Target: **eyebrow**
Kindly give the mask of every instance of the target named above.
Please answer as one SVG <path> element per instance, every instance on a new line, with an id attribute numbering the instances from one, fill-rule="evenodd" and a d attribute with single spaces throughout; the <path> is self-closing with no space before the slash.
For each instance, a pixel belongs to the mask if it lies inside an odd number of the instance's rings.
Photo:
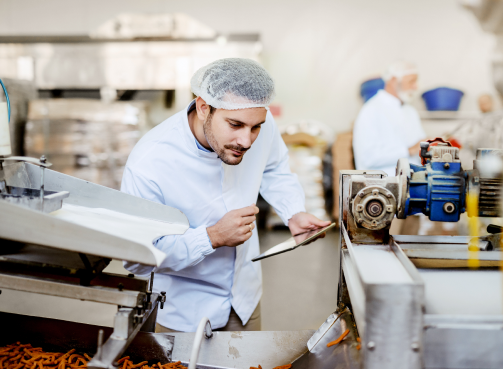
<path id="1" fill-rule="evenodd" d="M 227 121 L 229 122 L 238 123 L 236 124 L 246 125 L 246 123 L 241 121 L 230 118 L 226 118 Z M 265 120 L 259 123 L 254 125 L 254 126 L 258 126 L 264 124 L 266 121 Z"/>

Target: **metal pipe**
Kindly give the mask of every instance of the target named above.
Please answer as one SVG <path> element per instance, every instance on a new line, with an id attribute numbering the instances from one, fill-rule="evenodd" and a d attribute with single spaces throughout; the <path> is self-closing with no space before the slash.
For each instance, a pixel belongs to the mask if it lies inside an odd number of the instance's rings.
<path id="1" fill-rule="evenodd" d="M 40 197 L 43 203 L 44 193 L 44 169 L 46 169 L 42 166 L 40 166 L 41 170 L 41 178 L 40 193 Z"/>
<path id="2" fill-rule="evenodd" d="M 44 182 L 45 166 L 47 162 L 45 155 L 42 155 L 40 159 L 41 178 L 40 189 L 41 209 L 43 212 L 44 200 L 44 186 L 45 188 Z"/>
<path id="3" fill-rule="evenodd" d="M 152 292 L 153 292 L 154 276 L 154 272 L 151 272 L 151 274 L 149 284 L 149 291 Z"/>
<path id="4" fill-rule="evenodd" d="M 98 343 L 97 352 L 96 356 L 98 360 L 100 360 L 102 359 L 103 343 L 104 335 L 104 331 L 101 329 L 100 328 L 98 335 Z"/>
<path id="5" fill-rule="evenodd" d="M 197 362 L 201 344 L 203 336 L 207 339 L 211 338 L 213 335 L 210 321 L 207 317 L 203 317 L 200 322 L 196 331 L 193 345 L 190 358 L 188 369 L 195 369 Z"/>

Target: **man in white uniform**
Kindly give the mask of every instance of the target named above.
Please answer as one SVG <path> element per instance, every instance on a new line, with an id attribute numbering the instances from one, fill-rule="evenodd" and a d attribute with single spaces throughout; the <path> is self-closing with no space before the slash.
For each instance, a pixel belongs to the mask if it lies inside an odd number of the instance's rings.
<path id="1" fill-rule="evenodd" d="M 167 291 L 165 307 L 159 311 L 157 331 L 195 331 L 201 318 L 207 315 L 214 329 L 237 330 L 260 330 L 259 303 L 262 291 L 260 262 L 252 263 L 251 259 L 260 254 L 257 234 L 254 223 L 258 209 L 255 205 L 259 192 L 274 208 L 294 235 L 331 224 L 305 213 L 303 191 L 295 175 L 290 172 L 287 149 L 267 108 L 274 95 L 274 83 L 264 68 L 254 61 L 246 59 L 222 59 L 197 70 L 191 81 L 192 92 L 198 97 L 184 109 L 148 132 L 136 145 L 127 162 L 121 188 L 124 192 L 180 209 L 189 219 L 190 227 L 185 234 L 159 238 L 154 245 L 167 255 L 161 266 L 155 269 L 154 291 Z M 153 268 L 125 262 L 125 268 L 136 274 L 148 274 Z"/>
<path id="2" fill-rule="evenodd" d="M 381 90 L 364 104 L 356 120 L 353 135 L 353 147 L 356 169 L 368 169 L 383 170 L 390 176 L 394 176 L 397 162 L 399 158 L 408 158 L 411 163 L 420 164 L 419 158 L 420 142 L 426 138 L 426 134 L 422 128 L 420 118 L 415 108 L 409 105 L 417 89 L 418 72 L 413 64 L 405 62 L 394 62 L 388 69 L 383 78 L 386 82 L 384 90 Z"/>
<path id="3" fill-rule="evenodd" d="M 369 169 L 382 170 L 390 176 L 395 176 L 397 161 L 401 158 L 408 158 L 410 163 L 420 164 L 419 152 L 420 148 L 420 142 L 425 140 L 426 135 L 421 125 L 420 117 L 415 108 L 409 104 L 413 98 L 417 88 L 418 71 L 416 67 L 411 63 L 400 61 L 390 65 L 383 77 L 386 83 L 384 90 L 381 90 L 364 104 L 356 120 L 353 135 L 353 147 L 356 169 Z M 407 234 L 411 235 L 418 234 L 420 223 L 419 216 L 411 216 L 403 220 L 395 218 L 390 229 L 390 234 Z"/>

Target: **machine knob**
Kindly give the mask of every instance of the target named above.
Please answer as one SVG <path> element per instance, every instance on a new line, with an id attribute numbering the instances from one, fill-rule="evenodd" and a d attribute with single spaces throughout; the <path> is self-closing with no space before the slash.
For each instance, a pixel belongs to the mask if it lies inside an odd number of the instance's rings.
<path id="1" fill-rule="evenodd" d="M 166 300 L 166 293 L 165 291 L 161 291 L 161 296 L 159 296 L 160 306 L 161 309 L 165 308 L 164 307 L 164 303 Z"/>
<path id="2" fill-rule="evenodd" d="M 430 146 L 430 142 L 420 142 L 420 156 L 422 159 L 422 165 L 425 165 L 426 163 L 426 159 L 431 159 L 431 153 L 428 152 L 429 146 Z"/>

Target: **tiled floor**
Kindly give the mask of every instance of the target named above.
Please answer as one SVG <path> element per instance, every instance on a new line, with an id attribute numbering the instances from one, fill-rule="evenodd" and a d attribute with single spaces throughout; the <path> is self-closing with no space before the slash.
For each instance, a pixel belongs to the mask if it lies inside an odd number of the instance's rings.
<path id="1" fill-rule="evenodd" d="M 263 278 L 263 295 L 261 303 L 262 315 L 262 330 L 286 330 L 317 329 L 336 308 L 337 302 L 337 288 L 339 276 L 339 271 L 337 265 L 339 256 L 337 251 L 339 231 L 331 231 L 326 237 L 311 244 L 286 253 L 262 260 Z M 269 248 L 291 237 L 288 231 L 266 231 L 259 233 L 262 253 Z"/>

